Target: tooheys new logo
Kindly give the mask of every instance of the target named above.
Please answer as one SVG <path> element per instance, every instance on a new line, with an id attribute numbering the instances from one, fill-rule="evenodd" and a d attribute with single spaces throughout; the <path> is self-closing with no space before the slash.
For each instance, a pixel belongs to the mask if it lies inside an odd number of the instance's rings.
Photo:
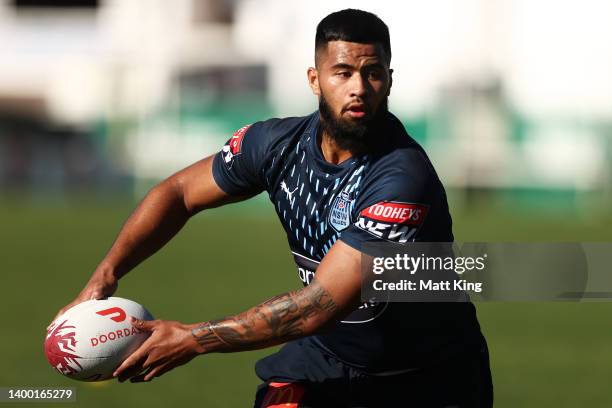
<path id="1" fill-rule="evenodd" d="M 358 220 L 355 225 L 359 228 L 375 236 L 392 242 L 403 243 L 413 240 L 416 234 L 423 223 L 428 211 L 428 206 L 422 204 L 384 201 L 366 208 L 360 212 Z"/>
<path id="2" fill-rule="evenodd" d="M 232 167 L 235 157 L 241 153 L 241 147 L 243 139 L 247 131 L 251 125 L 246 125 L 236 131 L 233 135 L 223 147 L 222 150 L 222 156 L 225 164 L 229 170 Z"/>

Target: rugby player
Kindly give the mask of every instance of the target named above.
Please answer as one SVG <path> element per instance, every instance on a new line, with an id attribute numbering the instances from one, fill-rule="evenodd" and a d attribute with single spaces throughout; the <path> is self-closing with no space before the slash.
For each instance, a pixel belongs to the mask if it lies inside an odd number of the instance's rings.
<path id="1" fill-rule="evenodd" d="M 278 295 L 237 315 L 190 325 L 175 321 L 132 321 L 138 329 L 152 332 L 150 338 L 114 372 L 120 381 L 147 382 L 203 354 L 258 349 L 286 343 L 279 351 L 257 362 L 256 372 L 263 382 L 257 392 L 255 406 L 334 407 L 492 407 L 492 387 L 487 348 L 472 303 L 361 303 L 360 298 L 360 268 L 363 245 L 372 242 L 452 242 L 452 224 L 443 187 L 423 149 L 408 135 L 399 120 L 387 109 L 392 84 L 391 51 L 388 27 L 374 14 L 349 8 L 329 15 L 318 24 L 315 41 L 315 66 L 307 69 L 308 84 L 318 99 L 318 110 L 309 116 L 261 121 L 239 129 L 220 151 L 169 177 L 151 190 L 123 226 L 115 242 L 77 298 L 62 311 L 82 301 L 110 296 L 116 291 L 119 279 L 168 242 L 194 214 L 206 209 L 249 198 L 266 190 L 284 227 L 304 288 Z"/>

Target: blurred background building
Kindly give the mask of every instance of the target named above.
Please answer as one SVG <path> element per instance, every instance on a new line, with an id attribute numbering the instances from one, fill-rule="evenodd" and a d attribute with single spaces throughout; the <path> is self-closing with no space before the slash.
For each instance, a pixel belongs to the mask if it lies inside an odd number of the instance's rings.
<path id="1" fill-rule="evenodd" d="M 559 207 L 586 214 L 608 210 L 612 194 L 612 47 L 611 3 L 606 1 L 498 0 L 368 1 L 196 0 L 0 0 L 0 189 L 4 192 L 15 190 L 60 196 L 75 190 L 135 192 L 138 196 L 154 182 L 219 149 L 232 132 L 245 124 L 273 116 L 304 115 L 316 109 L 316 102 L 307 85 L 305 69 L 313 63 L 315 24 L 329 12 L 348 7 L 362 8 L 376 13 L 390 26 L 395 74 L 390 106 L 429 153 L 446 186 L 453 192 L 455 207 L 469 206 L 473 198 L 493 197 L 501 203 L 548 210 Z"/>

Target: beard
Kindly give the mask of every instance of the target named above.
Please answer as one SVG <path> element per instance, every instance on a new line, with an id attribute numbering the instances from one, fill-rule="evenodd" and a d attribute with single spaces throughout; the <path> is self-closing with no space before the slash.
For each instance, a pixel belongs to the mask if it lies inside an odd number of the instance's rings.
<path id="1" fill-rule="evenodd" d="M 326 100 L 322 93 L 319 99 L 319 110 L 321 117 L 321 125 L 322 129 L 339 148 L 350 151 L 353 155 L 368 152 L 375 138 L 375 131 L 381 128 L 388 112 L 388 97 L 384 98 L 377 110 L 372 117 L 361 120 L 350 121 L 336 116 Z"/>

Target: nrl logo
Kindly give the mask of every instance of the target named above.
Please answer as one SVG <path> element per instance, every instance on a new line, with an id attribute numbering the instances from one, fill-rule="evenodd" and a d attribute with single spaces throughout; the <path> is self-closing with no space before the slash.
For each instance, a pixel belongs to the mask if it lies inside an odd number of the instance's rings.
<path id="1" fill-rule="evenodd" d="M 235 157 L 241 154 L 241 147 L 243 139 L 247 131 L 251 125 L 246 125 L 241 128 L 235 132 L 230 140 L 223 146 L 221 154 L 225 164 L 226 164 L 228 170 L 230 170 L 233 164 Z"/>
<path id="2" fill-rule="evenodd" d="M 338 232 L 339 232 L 347 228 L 350 224 L 351 209 L 352 209 L 354 200 L 349 193 L 345 191 L 341 191 L 339 195 L 334 200 L 329 213 L 329 224 Z"/>

